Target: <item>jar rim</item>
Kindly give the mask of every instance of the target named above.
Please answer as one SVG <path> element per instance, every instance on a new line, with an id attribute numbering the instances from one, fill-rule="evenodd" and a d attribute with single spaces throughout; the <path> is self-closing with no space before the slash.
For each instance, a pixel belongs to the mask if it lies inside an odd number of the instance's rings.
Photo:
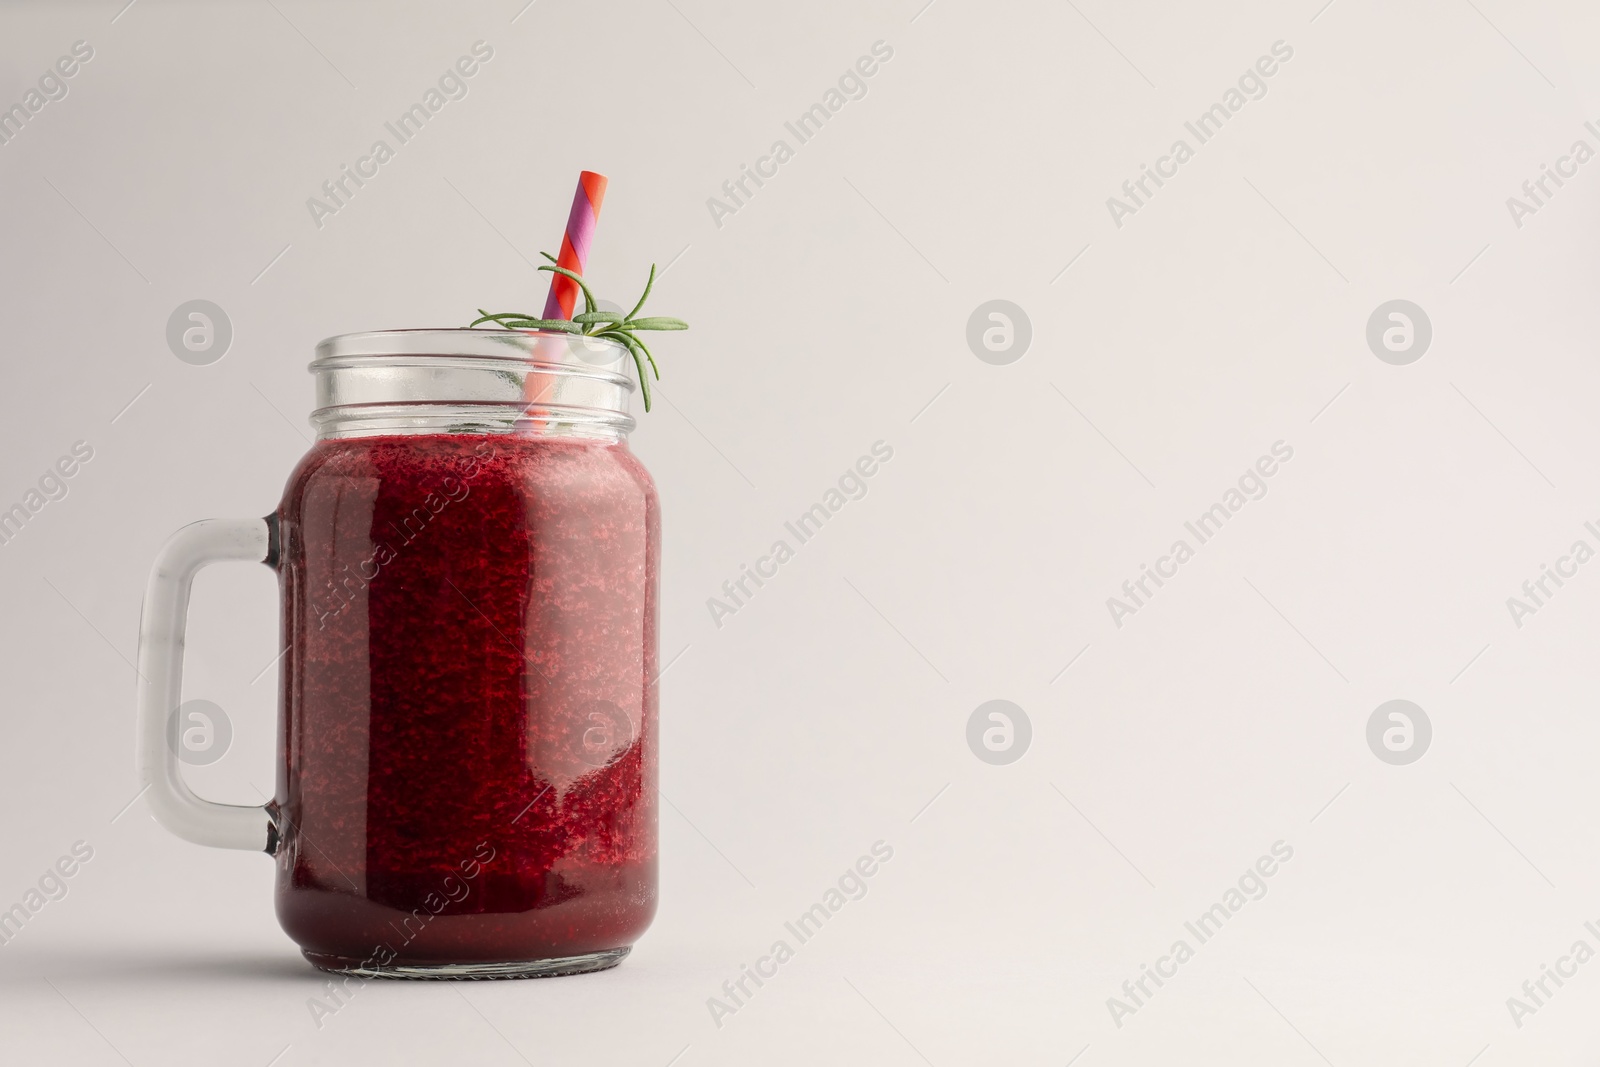
<path id="1" fill-rule="evenodd" d="M 628 348 L 614 341 L 555 331 L 462 328 L 385 330 L 336 335 L 320 342 L 309 368 L 315 379 L 316 403 L 310 419 L 320 439 L 388 433 L 461 432 L 510 432 L 622 438 L 636 425 L 627 410 L 635 384 L 627 369 Z"/>
<path id="2" fill-rule="evenodd" d="M 554 331 L 493 329 L 457 327 L 453 328 L 410 328 L 353 332 L 326 337 L 315 346 L 315 356 L 307 369 L 313 373 L 346 364 L 350 360 L 376 360 L 410 357 L 493 359 L 571 368 L 605 378 L 616 376 L 631 392 L 634 387 L 631 377 L 606 369 L 612 365 L 620 365 L 629 354 L 625 346 L 613 340 Z M 607 358 L 597 360 L 592 354 L 607 352 Z"/>

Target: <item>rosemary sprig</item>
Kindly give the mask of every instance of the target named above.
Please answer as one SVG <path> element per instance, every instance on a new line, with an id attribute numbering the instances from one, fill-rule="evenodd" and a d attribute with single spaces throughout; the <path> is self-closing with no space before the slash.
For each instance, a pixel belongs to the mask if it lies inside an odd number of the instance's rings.
<path id="1" fill-rule="evenodd" d="M 584 297 L 584 310 L 570 319 L 544 319 L 517 312 L 490 313 L 478 308 L 480 317 L 468 325 L 473 328 L 489 321 L 509 330 L 544 330 L 615 342 L 623 345 L 632 357 L 638 374 L 645 411 L 651 410 L 651 397 L 645 363 L 658 381 L 659 370 L 651 352 L 634 331 L 675 331 L 688 329 L 688 324 L 680 319 L 664 316 L 638 317 L 652 289 L 656 271 L 653 264 L 643 293 L 631 311 L 626 314 L 598 309 L 598 302 L 584 280 L 579 274 L 558 265 L 555 258 L 548 253 L 540 253 L 551 262 L 536 269 L 549 271 L 571 279 L 579 285 Z"/>

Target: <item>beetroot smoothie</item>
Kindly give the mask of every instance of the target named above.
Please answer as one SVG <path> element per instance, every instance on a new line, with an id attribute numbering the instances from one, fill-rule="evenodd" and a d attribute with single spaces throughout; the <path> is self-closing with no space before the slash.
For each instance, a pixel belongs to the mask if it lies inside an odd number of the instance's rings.
<path id="1" fill-rule="evenodd" d="M 318 966 L 376 974 L 398 968 L 556 961 L 543 974 L 608 966 L 620 959 L 655 914 L 657 876 L 657 578 L 660 533 L 657 495 L 647 473 L 621 441 L 514 433 L 403 433 L 320 440 L 292 475 L 279 514 L 279 563 L 284 609 L 284 752 L 276 796 L 279 830 L 277 909 L 282 925 Z"/>

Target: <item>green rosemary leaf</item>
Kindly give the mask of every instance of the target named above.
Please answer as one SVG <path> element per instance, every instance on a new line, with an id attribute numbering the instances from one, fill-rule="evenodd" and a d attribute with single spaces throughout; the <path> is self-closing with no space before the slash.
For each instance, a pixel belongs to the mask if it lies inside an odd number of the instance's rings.
<path id="1" fill-rule="evenodd" d="M 620 334 L 629 351 L 633 358 L 641 388 L 641 393 L 645 412 L 648 413 L 651 409 L 651 395 L 645 370 L 644 363 L 640 358 L 639 352 L 640 346 L 637 339 L 625 334 Z"/>
<path id="2" fill-rule="evenodd" d="M 478 309 L 481 317 L 469 324 L 469 328 L 475 327 L 485 322 L 492 321 L 503 326 L 507 324 L 501 320 L 511 316 L 491 314 L 484 312 L 482 308 Z"/>
<path id="3" fill-rule="evenodd" d="M 580 286 L 585 298 L 585 312 L 591 312 L 597 308 L 597 302 L 589 288 L 581 276 L 574 272 L 558 265 L 547 265 L 536 268 L 537 270 L 553 272 L 572 279 Z"/>
<path id="4" fill-rule="evenodd" d="M 654 316 L 635 319 L 651 293 L 656 275 L 656 267 L 652 264 L 644 291 L 632 310 L 626 315 L 599 310 L 597 300 L 581 275 L 561 266 L 555 257 L 546 252 L 540 254 L 551 263 L 537 268 L 569 278 L 578 284 L 584 295 L 584 310 L 570 319 L 548 319 L 512 312 L 491 314 L 479 307 L 479 317 L 470 324 L 474 327 L 490 321 L 506 329 L 522 331 L 539 330 L 552 331 L 620 344 L 626 348 L 634 363 L 646 413 L 653 407 L 649 381 L 651 376 L 660 380 L 659 368 L 648 346 L 634 334 L 634 330 L 677 331 L 688 329 L 688 324 L 681 319 L 665 316 Z"/>
<path id="5" fill-rule="evenodd" d="M 630 334 L 632 340 L 644 353 L 649 361 L 652 372 L 658 381 L 660 377 L 659 370 L 653 358 L 653 355 L 642 339 L 634 337 Z"/>
<path id="6" fill-rule="evenodd" d="M 646 286 L 642 295 L 632 310 L 628 314 L 626 319 L 630 320 L 640 312 L 652 289 L 655 276 L 655 265 L 652 263 Z"/>
<path id="7" fill-rule="evenodd" d="M 536 318 L 520 313 L 500 313 L 495 315 L 487 315 L 471 324 L 475 326 L 484 321 L 493 321 L 509 329 L 522 331 L 527 330 L 537 330 L 554 331 L 572 334 L 582 333 L 582 327 L 569 320 Z"/>

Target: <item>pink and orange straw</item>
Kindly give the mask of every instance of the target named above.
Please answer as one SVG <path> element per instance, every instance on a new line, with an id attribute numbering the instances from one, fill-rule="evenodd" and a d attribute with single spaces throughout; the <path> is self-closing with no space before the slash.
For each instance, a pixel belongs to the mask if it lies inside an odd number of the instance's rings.
<path id="1" fill-rule="evenodd" d="M 584 271 L 608 182 L 605 175 L 582 170 L 556 264 L 581 276 Z M 569 277 L 553 273 L 551 285 L 543 313 L 544 319 L 572 319 L 579 292 L 579 285 Z"/>

